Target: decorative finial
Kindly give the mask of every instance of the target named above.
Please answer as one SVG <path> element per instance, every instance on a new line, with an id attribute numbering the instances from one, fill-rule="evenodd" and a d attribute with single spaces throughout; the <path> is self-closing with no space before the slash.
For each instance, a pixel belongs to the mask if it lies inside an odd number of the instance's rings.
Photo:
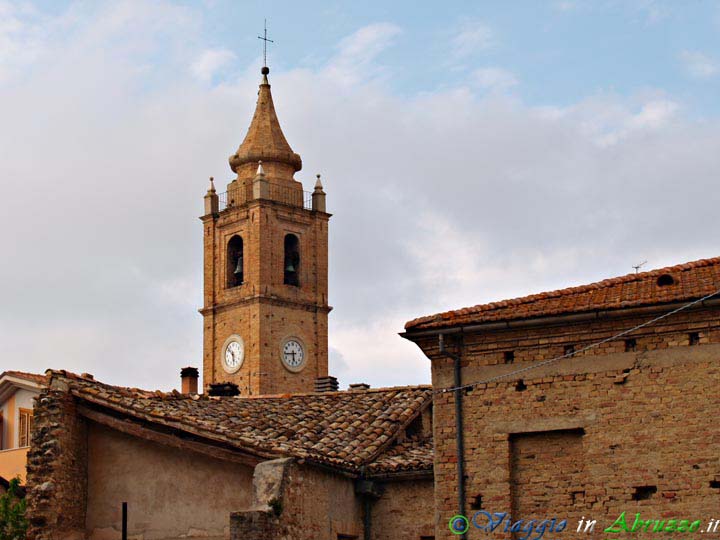
<path id="1" fill-rule="evenodd" d="M 265 175 L 264 170 L 262 164 L 262 160 L 258 161 L 258 167 L 257 171 L 256 176 L 263 176 Z"/>
<path id="2" fill-rule="evenodd" d="M 214 177 L 210 176 L 212 177 L 209 178 L 210 184 L 208 191 L 208 192 L 213 193 L 217 192 L 216 191 L 214 184 Z"/>
<path id="3" fill-rule="evenodd" d="M 321 176 L 322 175 L 318 174 L 316 176 L 317 179 L 314 188 L 315 186 L 315 190 L 322 190 L 323 188 L 321 181 Z"/>
<path id="4" fill-rule="evenodd" d="M 263 49 L 263 63 L 262 74 L 266 76 L 269 72 L 267 65 L 267 42 L 274 43 L 274 40 L 268 39 L 267 34 L 267 21 L 265 18 L 264 23 L 264 36 L 258 36 L 258 39 L 264 40 Z"/>

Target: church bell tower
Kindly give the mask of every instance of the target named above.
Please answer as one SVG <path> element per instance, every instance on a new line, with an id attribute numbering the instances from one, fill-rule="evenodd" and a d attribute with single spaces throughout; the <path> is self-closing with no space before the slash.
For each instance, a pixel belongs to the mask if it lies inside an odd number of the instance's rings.
<path id="1" fill-rule="evenodd" d="M 326 213 L 325 196 L 319 174 L 312 193 L 304 192 L 302 184 L 293 177 L 302 167 L 301 158 L 290 147 L 281 129 L 275 110 L 268 80 L 269 68 L 263 67 L 256 109 L 246 136 L 239 148 L 229 159 L 230 167 L 237 176 L 228 184 L 226 193 L 217 194 L 212 180 L 205 198 L 205 215 L 201 217 L 204 230 L 204 306 L 200 311 L 204 318 L 203 380 L 205 388 L 214 383 L 231 382 L 237 384 L 242 395 L 254 395 L 313 391 L 316 379 L 328 377 L 328 297 L 328 225 L 330 214 Z"/>

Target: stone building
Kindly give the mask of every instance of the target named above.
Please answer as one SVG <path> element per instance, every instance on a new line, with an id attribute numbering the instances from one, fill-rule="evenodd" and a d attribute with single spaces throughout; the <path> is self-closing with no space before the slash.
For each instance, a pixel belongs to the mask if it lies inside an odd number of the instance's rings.
<path id="1" fill-rule="evenodd" d="M 397 538 L 398 530 L 414 539 L 433 537 L 432 502 L 431 390 L 427 386 L 254 397 L 151 392 L 105 385 L 85 376 L 49 371 L 49 387 L 42 392 L 36 416 L 35 440 L 28 461 L 31 539 L 120 539 L 123 501 L 127 503 L 127 529 L 129 537 L 147 540 L 191 538 L 253 540 L 273 538 L 330 540 L 360 538 L 385 539 Z"/>
<path id="2" fill-rule="evenodd" d="M 720 427 L 715 414 L 720 404 L 720 296 L 720 257 L 612 279 L 587 285 L 423 317 L 407 323 L 404 337 L 418 344 L 431 361 L 434 404 L 436 538 L 452 538 L 447 521 L 455 514 L 473 515 L 479 510 L 511 513 L 514 519 L 568 518 L 573 534 L 581 517 L 599 521 L 593 538 L 605 538 L 602 532 L 625 510 L 631 526 L 638 511 L 646 519 L 701 519 L 703 529 L 720 507 Z M 470 525 L 467 538 L 480 538 L 487 534 Z M 464 440 L 456 439 L 459 419 Z M 461 391 L 440 391 L 465 385 Z"/>

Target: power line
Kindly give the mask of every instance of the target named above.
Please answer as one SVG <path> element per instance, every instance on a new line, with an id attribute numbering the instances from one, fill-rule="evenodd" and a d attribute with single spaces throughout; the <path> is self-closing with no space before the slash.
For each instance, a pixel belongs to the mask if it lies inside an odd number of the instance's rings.
<path id="1" fill-rule="evenodd" d="M 433 394 L 440 394 L 469 388 L 473 388 L 482 384 L 488 384 L 505 378 L 509 378 L 519 374 L 524 373 L 578 354 L 597 347 L 611 341 L 614 341 L 635 331 L 651 325 L 657 322 L 705 301 L 720 293 L 720 288 L 714 292 L 652 319 L 636 326 L 604 339 L 586 346 L 576 351 L 572 351 L 557 357 L 552 358 L 520 369 L 479 381 L 474 382 L 455 387 L 444 388 L 433 391 Z"/>

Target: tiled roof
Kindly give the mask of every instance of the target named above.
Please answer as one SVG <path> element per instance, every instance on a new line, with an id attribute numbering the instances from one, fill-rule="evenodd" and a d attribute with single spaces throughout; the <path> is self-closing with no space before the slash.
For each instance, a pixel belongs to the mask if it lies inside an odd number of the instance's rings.
<path id="1" fill-rule="evenodd" d="M 371 474 L 400 472 L 409 471 L 423 471 L 432 470 L 434 454 L 432 438 L 412 438 L 404 441 L 395 445 L 386 451 L 367 467 L 367 471 Z"/>
<path id="2" fill-rule="evenodd" d="M 141 420 L 169 427 L 228 445 L 263 458 L 294 457 L 353 471 L 371 463 L 389 447 L 401 431 L 430 404 L 432 398 L 430 386 L 415 386 L 368 390 L 360 392 L 333 392 L 251 397 L 216 397 L 183 395 L 177 392 L 167 393 L 111 386 L 63 371 L 54 371 L 50 375 L 67 383 L 72 394 L 80 399 Z M 408 456 L 407 468 L 418 459 L 415 453 Z M 402 464 L 400 455 L 392 463 Z"/>
<path id="3" fill-rule="evenodd" d="M 591 284 L 471 307 L 418 318 L 406 323 L 405 327 L 409 332 L 421 330 L 489 322 L 496 322 L 573 313 L 617 309 L 699 299 L 720 289 L 720 256 L 637 274 L 630 274 Z M 671 275 L 673 284 L 661 285 L 658 281 L 660 276 Z"/>
<path id="4" fill-rule="evenodd" d="M 9 376 L 17 378 L 22 379 L 35 383 L 40 384 L 44 384 L 46 381 L 46 376 L 38 374 L 24 372 L 11 370 L 9 370 L 0 374 L 0 379 L 6 376 Z"/>

